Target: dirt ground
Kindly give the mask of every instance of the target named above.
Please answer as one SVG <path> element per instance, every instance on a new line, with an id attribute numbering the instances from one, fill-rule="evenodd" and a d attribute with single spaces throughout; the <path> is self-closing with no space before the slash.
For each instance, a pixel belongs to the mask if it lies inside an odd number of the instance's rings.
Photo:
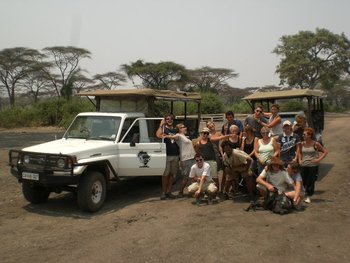
<path id="1" fill-rule="evenodd" d="M 237 197 L 234 203 L 230 200 L 209 206 L 205 204 L 198 206 L 192 205 L 190 199 L 182 199 L 159 201 L 160 178 L 139 178 L 113 185 L 103 209 L 95 214 L 84 213 L 79 210 L 73 193 L 51 194 L 48 202 L 41 205 L 31 205 L 22 197 L 21 186 L 9 172 L 8 161 L 8 149 L 18 148 L 54 138 L 55 134 L 62 135 L 62 130 L 57 131 L 53 128 L 46 130 L 21 129 L 17 130 L 0 130 L 0 262 L 238 262 L 270 262 L 274 261 L 287 262 L 350 262 L 350 204 L 349 155 L 350 143 L 347 135 L 350 128 L 350 115 L 341 115 L 333 114 L 326 117 L 324 140 L 329 154 L 321 164 L 319 180 L 316 186 L 316 192 L 310 205 L 305 204 L 303 211 L 281 216 L 265 211 L 247 212 L 243 210 L 248 204 L 244 197 Z M 178 185 L 174 185 L 174 191 L 178 190 Z"/>

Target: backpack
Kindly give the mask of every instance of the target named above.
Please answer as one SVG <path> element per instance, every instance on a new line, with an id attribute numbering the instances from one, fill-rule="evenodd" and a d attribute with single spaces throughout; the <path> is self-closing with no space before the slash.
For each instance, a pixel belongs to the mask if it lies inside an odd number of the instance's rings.
<path id="1" fill-rule="evenodd" d="M 291 200 L 283 193 L 281 193 L 277 195 L 274 201 L 272 210 L 273 212 L 281 215 L 286 214 L 291 212 L 293 208 L 293 204 Z"/>
<path id="2" fill-rule="evenodd" d="M 266 198 L 263 206 L 265 210 L 270 210 L 274 213 L 276 213 L 282 215 L 287 214 L 291 212 L 293 208 L 293 204 L 291 200 L 284 194 L 286 193 L 278 193 L 278 189 L 274 189 L 276 190 L 270 195 Z"/>

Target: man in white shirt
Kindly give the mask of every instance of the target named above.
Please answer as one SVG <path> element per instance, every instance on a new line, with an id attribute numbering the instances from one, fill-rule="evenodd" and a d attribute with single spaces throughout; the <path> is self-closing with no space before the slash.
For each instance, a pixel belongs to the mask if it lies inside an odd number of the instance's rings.
<path id="1" fill-rule="evenodd" d="M 210 165 L 205 162 L 201 154 L 196 154 L 195 157 L 196 164 L 191 167 L 189 178 L 191 178 L 193 183 L 188 187 L 188 191 L 190 195 L 194 195 L 196 199 L 196 204 L 200 204 L 202 194 L 206 193 L 208 196 L 208 204 L 212 204 L 212 199 L 216 196 L 217 188 L 211 176 L 210 171 Z"/>

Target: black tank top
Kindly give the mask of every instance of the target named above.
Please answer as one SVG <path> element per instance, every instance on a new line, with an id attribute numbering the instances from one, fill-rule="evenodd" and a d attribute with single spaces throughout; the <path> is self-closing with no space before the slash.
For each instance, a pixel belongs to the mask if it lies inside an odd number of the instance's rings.
<path id="1" fill-rule="evenodd" d="M 254 138 L 250 144 L 248 143 L 246 138 L 245 137 L 244 142 L 245 142 L 243 150 L 245 153 L 250 154 L 254 149 Z M 256 157 L 254 154 L 252 158 L 253 159 L 254 159 L 255 161 Z"/>
<path id="2" fill-rule="evenodd" d="M 199 140 L 199 150 L 203 157 L 205 161 L 212 160 L 216 160 L 216 157 L 213 144 L 212 144 L 209 139 L 206 144 L 202 144 Z"/>

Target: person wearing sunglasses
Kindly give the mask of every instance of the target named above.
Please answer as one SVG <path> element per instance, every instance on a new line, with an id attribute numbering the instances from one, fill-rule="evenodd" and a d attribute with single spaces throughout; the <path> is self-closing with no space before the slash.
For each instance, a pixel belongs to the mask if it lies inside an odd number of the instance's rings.
<path id="1" fill-rule="evenodd" d="M 262 138 L 262 136 L 260 132 L 263 125 L 262 123 L 267 123 L 267 121 L 264 116 L 262 106 L 257 106 L 255 109 L 253 114 L 249 114 L 246 118 L 244 122 L 244 126 L 248 125 L 253 128 L 254 133 L 255 137 Z"/>
<path id="2" fill-rule="evenodd" d="M 207 193 L 208 197 L 208 204 L 212 204 L 213 200 L 216 196 L 217 192 L 217 188 L 212 178 L 211 173 L 210 165 L 206 162 L 205 163 L 203 157 L 200 153 L 196 153 L 194 157 L 196 163 L 191 167 L 189 178 L 193 179 L 192 180 L 192 184 L 188 187 L 188 191 L 190 195 L 194 195 L 196 199 L 194 203 L 196 204 L 200 204 L 202 196 Z"/>
<path id="3" fill-rule="evenodd" d="M 162 200 L 169 199 L 173 199 L 176 197 L 171 193 L 173 177 L 177 174 L 179 162 L 179 148 L 177 144 L 174 139 L 169 138 L 168 135 L 172 135 L 176 134 L 176 130 L 173 126 L 173 122 L 174 116 L 171 114 L 167 114 L 161 121 L 159 128 L 156 132 L 156 136 L 161 139 L 164 139 L 164 143 L 166 144 L 166 167 L 162 177 L 162 191 L 160 199 Z"/>
<path id="4" fill-rule="evenodd" d="M 195 164 L 194 156 L 196 153 L 193 146 L 192 141 L 186 136 L 187 132 L 187 127 L 182 123 L 180 123 L 176 125 L 177 134 L 173 135 L 166 135 L 165 137 L 175 140 L 179 147 L 180 157 L 180 161 L 182 178 L 182 182 L 178 197 L 183 197 L 185 187 L 187 186 L 189 176 L 191 167 Z"/>
<path id="5" fill-rule="evenodd" d="M 301 166 L 301 174 L 303 182 L 304 187 L 306 192 L 306 196 L 304 202 L 311 203 L 311 197 L 314 193 L 315 187 L 315 183 L 317 179 L 318 174 L 319 164 L 327 155 L 327 151 L 320 143 L 313 139 L 314 137 L 314 129 L 310 128 L 305 128 L 303 134 L 304 141 L 298 145 L 297 154 L 299 163 Z"/>
<path id="6" fill-rule="evenodd" d="M 219 152 L 215 145 L 210 139 L 210 130 L 206 127 L 204 127 L 201 131 L 199 140 L 195 143 L 195 148 L 196 152 L 200 152 L 206 161 L 210 165 L 211 169 L 211 176 L 216 183 L 218 185 L 219 185 L 218 172 L 218 162 L 220 161 Z"/>

